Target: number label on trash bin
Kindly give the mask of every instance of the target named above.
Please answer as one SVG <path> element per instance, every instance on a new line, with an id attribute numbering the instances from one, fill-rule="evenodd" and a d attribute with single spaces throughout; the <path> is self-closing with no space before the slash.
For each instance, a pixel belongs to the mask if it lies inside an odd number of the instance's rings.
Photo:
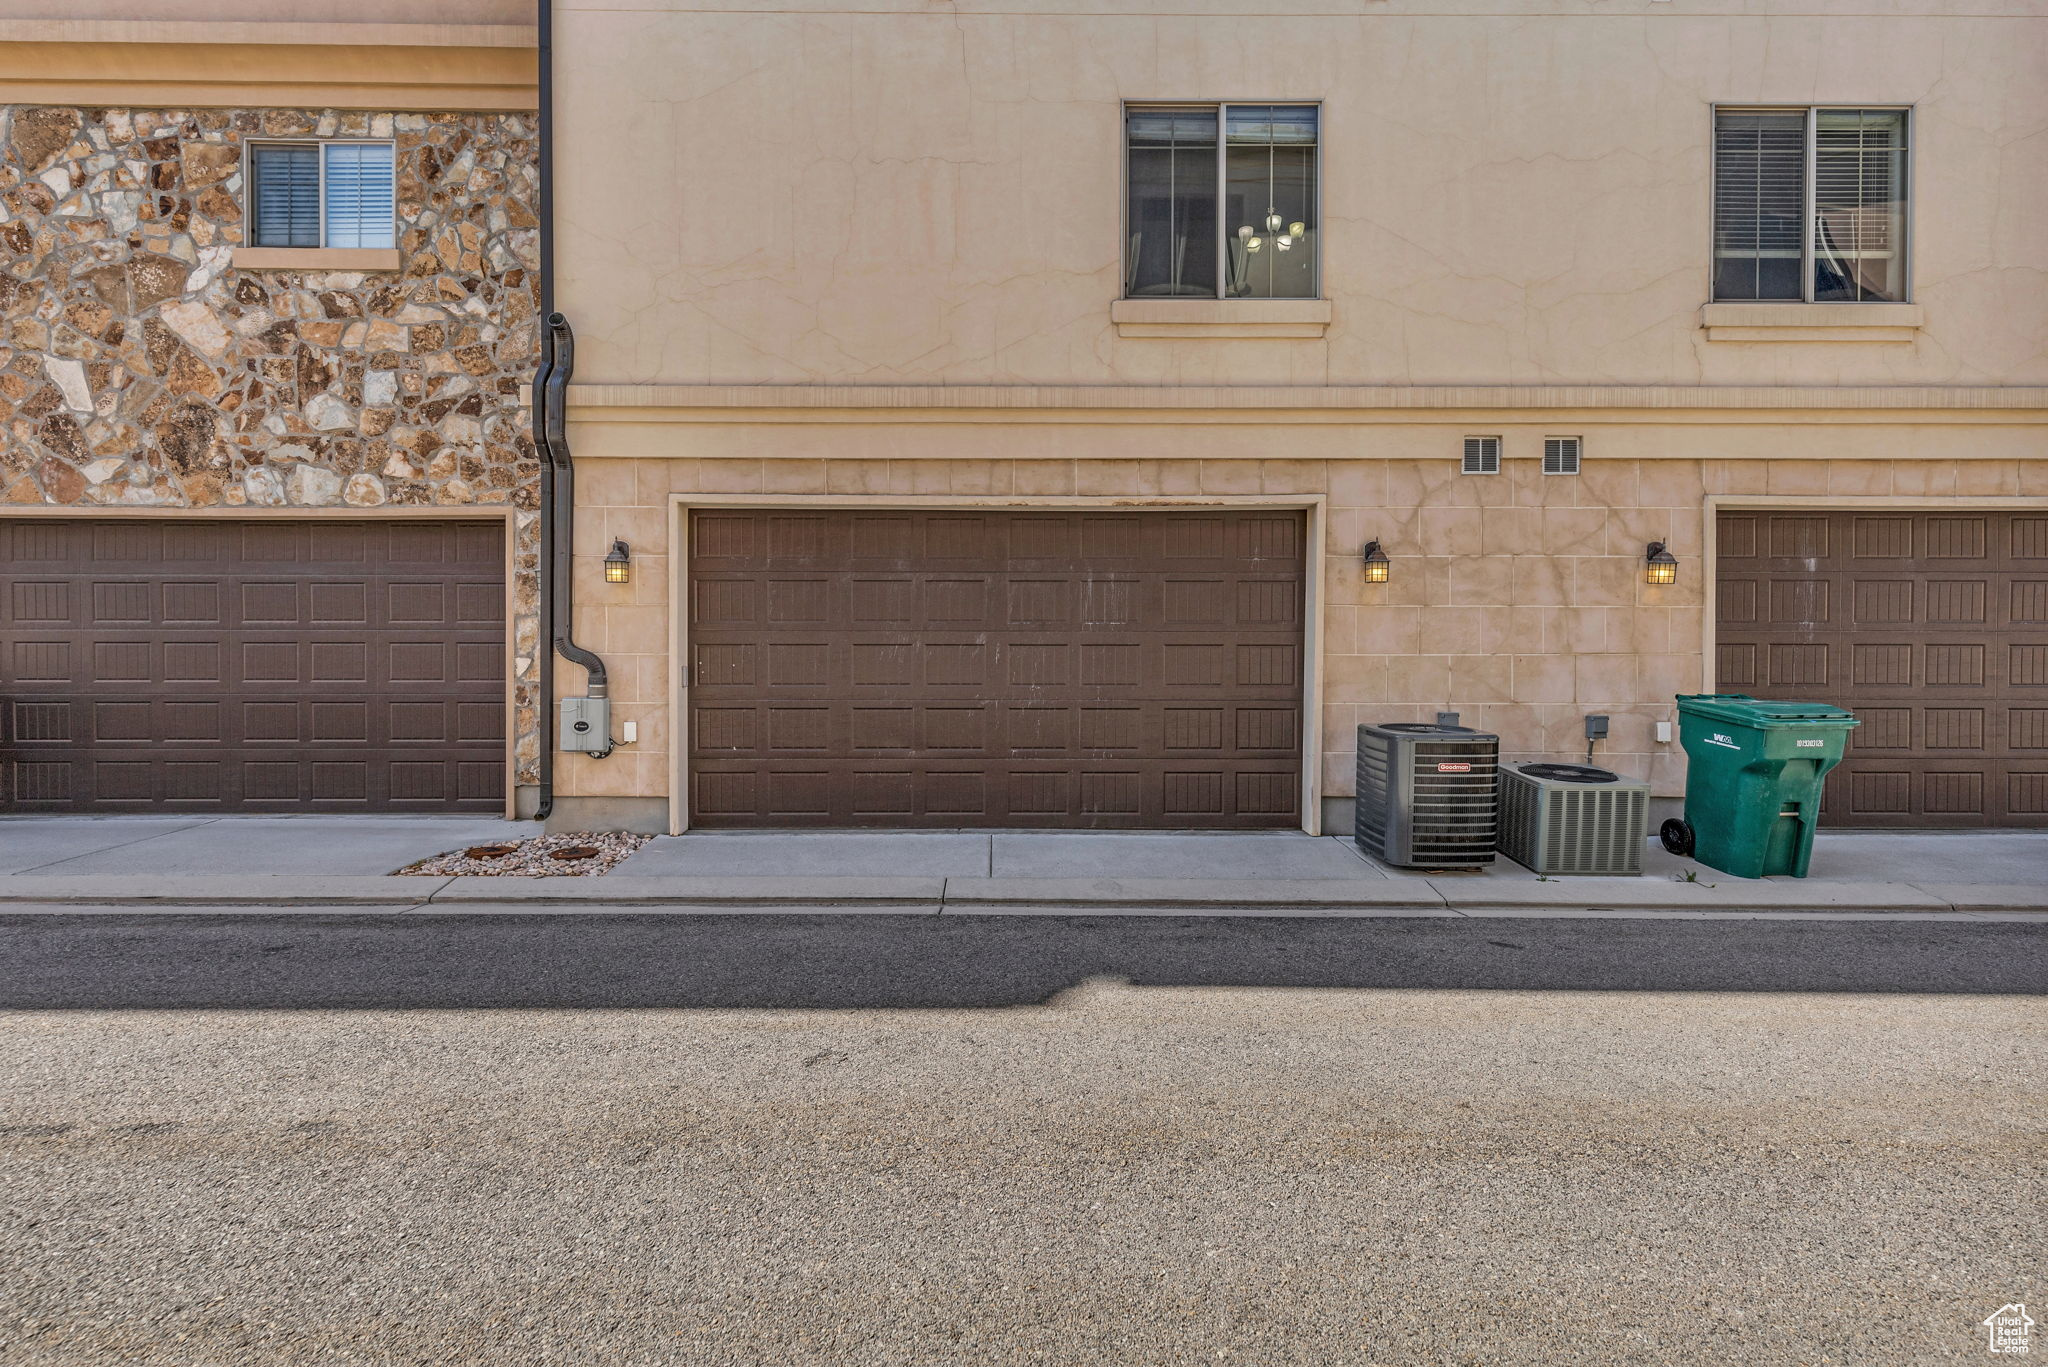
<path id="1" fill-rule="evenodd" d="M 1437 766 L 1437 773 L 1471 773 L 1472 765 L 1468 762 L 1439 762 Z"/>
<path id="2" fill-rule="evenodd" d="M 1806 748 L 1821 748 L 1825 745 L 1823 739 L 1799 739 L 1795 740 L 1795 747 Z"/>

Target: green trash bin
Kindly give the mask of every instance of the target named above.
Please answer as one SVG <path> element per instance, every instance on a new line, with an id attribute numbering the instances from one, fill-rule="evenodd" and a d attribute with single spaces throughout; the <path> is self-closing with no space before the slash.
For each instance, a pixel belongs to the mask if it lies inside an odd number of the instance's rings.
<path id="1" fill-rule="evenodd" d="M 1850 711 L 1824 704 L 1761 700 L 1740 694 L 1677 695 L 1681 741 L 1689 759 L 1684 818 L 1665 821 L 1659 834 L 1666 849 L 1738 877 L 1807 876 L 1825 776 L 1843 757 L 1847 735 L 1860 722 Z"/>

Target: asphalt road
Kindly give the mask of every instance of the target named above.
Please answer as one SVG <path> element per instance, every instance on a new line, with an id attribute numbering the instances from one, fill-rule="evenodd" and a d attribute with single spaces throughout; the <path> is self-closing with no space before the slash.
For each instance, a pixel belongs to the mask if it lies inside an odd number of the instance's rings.
<path id="1" fill-rule="evenodd" d="M 1900 1364 L 1984 1360 L 1981 1319 L 2009 1301 L 2044 1302 L 2048 929 L 1989 923 L 687 917 L 334 918 L 81 918 L 0 920 L 0 1363 L 265 1367 L 416 1364 L 804 1364 Z"/>

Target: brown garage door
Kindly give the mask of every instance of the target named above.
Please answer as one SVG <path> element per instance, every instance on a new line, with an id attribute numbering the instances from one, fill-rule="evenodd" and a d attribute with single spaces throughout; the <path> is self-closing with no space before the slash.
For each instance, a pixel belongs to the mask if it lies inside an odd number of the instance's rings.
<path id="1" fill-rule="evenodd" d="M 502 808 L 504 787 L 504 555 L 501 524 L 446 521 L 22 520 L 0 522 L 0 561 L 9 567 L 0 628 L 0 687 L 6 808 L 15 811 L 494 811 Z"/>
<path id="2" fill-rule="evenodd" d="M 1275 827 L 1299 824 L 1304 518 L 1287 512 L 813 512 L 701 511 L 691 518 L 692 793 L 694 821 L 709 826 Z"/>
<path id="3" fill-rule="evenodd" d="M 1718 687 L 1768 697 L 1826 701 L 1852 709 L 1861 718 L 1843 766 L 1829 779 L 1822 819 L 1841 826 L 1954 827 L 2048 825 L 2048 514 L 1961 510 L 1946 512 L 1728 512 L 1719 517 Z"/>

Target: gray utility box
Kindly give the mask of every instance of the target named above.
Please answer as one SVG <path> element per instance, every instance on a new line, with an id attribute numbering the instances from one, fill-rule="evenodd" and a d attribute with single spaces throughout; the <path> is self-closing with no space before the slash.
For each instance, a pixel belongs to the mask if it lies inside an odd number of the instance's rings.
<path id="1" fill-rule="evenodd" d="M 1494 862 L 1497 802 L 1498 736 L 1456 726 L 1398 722 L 1358 726 L 1355 838 L 1362 851 L 1388 864 L 1446 869 L 1480 867 Z"/>
<path id="2" fill-rule="evenodd" d="M 1500 851 L 1542 875 L 1640 875 L 1646 839 L 1650 786 L 1593 766 L 1563 763 L 1506 764 L 1500 771 Z"/>
<path id="3" fill-rule="evenodd" d="M 565 696 L 560 699 L 560 748 L 565 751 L 607 753 L 612 747 L 609 737 L 610 724 L 609 699 L 605 697 Z"/>

